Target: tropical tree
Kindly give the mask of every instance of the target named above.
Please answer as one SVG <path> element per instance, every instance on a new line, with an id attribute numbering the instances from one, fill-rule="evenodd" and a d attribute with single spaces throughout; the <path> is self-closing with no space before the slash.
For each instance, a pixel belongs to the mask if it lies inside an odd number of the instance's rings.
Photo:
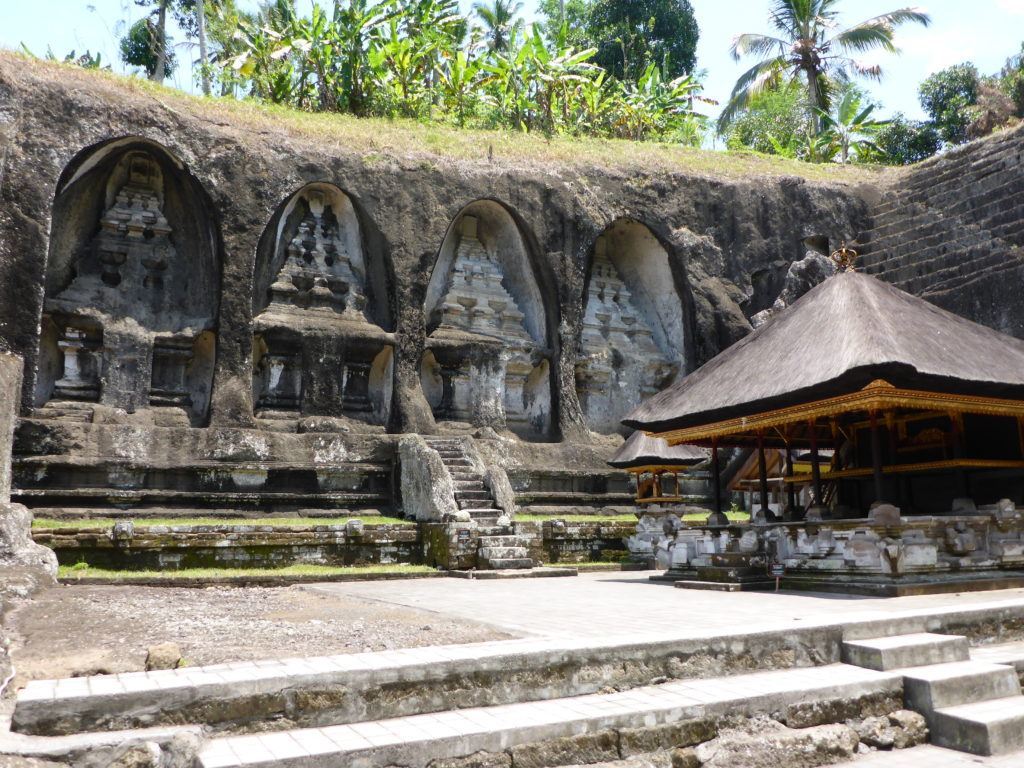
<path id="1" fill-rule="evenodd" d="M 766 154 L 795 158 L 808 130 L 809 116 L 805 91 L 800 83 L 791 81 L 774 90 L 768 90 L 755 95 L 747 106 L 729 125 L 724 136 L 728 148 L 732 150 L 747 149 Z"/>
<path id="2" fill-rule="evenodd" d="M 670 81 L 665 80 L 659 68 L 651 63 L 636 83 L 625 83 L 622 87 L 622 104 L 617 122 L 621 129 L 620 136 L 639 141 L 685 129 L 692 138 L 692 124 L 697 118 L 692 108 L 694 98 L 701 89 L 700 83 L 685 74 Z"/>
<path id="3" fill-rule="evenodd" d="M 120 52 L 122 61 L 128 65 L 142 68 L 148 77 L 155 82 L 162 83 L 165 77 L 173 73 L 176 65 L 176 58 L 173 50 L 168 49 L 170 41 L 164 28 L 160 27 L 159 22 L 147 16 L 134 22 L 120 41 Z"/>
<path id="4" fill-rule="evenodd" d="M 699 29 L 689 0 L 595 0 L 588 13 L 588 37 L 599 49 L 593 60 L 621 81 L 638 81 L 652 63 L 657 66 L 665 78 L 672 79 L 692 72 L 696 62 L 696 48 L 699 36 Z"/>
<path id="5" fill-rule="evenodd" d="M 483 22 L 485 38 L 491 51 L 500 52 L 507 50 L 522 27 L 522 20 L 516 18 L 522 9 L 523 3 L 515 0 L 490 0 L 490 3 L 478 2 L 474 4 L 473 9 L 478 18 Z"/>
<path id="6" fill-rule="evenodd" d="M 563 38 L 576 49 L 584 49 L 592 46 L 588 30 L 588 26 L 593 4 L 592 0 L 538 0 L 537 11 L 545 37 L 550 40 L 558 38 L 564 26 Z"/>
<path id="7" fill-rule="evenodd" d="M 719 128 L 724 130 L 758 93 L 779 87 L 786 79 L 804 82 L 815 131 L 819 127 L 817 119 L 821 112 L 829 112 L 836 82 L 858 75 L 880 80 L 882 73 L 881 66 L 856 61 L 855 55 L 879 49 L 893 53 L 897 52 L 894 41 L 895 27 L 905 23 L 930 24 L 930 16 L 916 8 L 904 8 L 877 16 L 833 34 L 838 22 L 838 0 L 773 0 L 769 18 L 776 35 L 742 34 L 734 39 L 731 52 L 737 62 L 747 55 L 761 58 L 737 80 L 729 102 L 719 118 Z"/>
<path id="8" fill-rule="evenodd" d="M 838 161 L 844 164 L 849 163 L 852 151 L 858 160 L 877 156 L 881 151 L 873 139 L 885 122 L 875 121 L 871 116 L 877 105 L 866 101 L 862 92 L 857 88 L 848 86 L 844 89 L 840 98 L 835 104 L 831 112 L 818 111 L 822 135 L 833 143 Z"/>
<path id="9" fill-rule="evenodd" d="M 972 120 L 972 107 L 977 104 L 981 83 L 977 68 L 968 62 L 949 67 L 933 74 L 924 80 L 919 88 L 919 97 L 922 108 L 929 116 L 945 142 L 952 144 L 958 144 L 969 140 L 968 129 Z"/>
<path id="10" fill-rule="evenodd" d="M 908 120 L 902 113 L 898 113 L 880 128 L 874 138 L 874 142 L 881 152 L 878 160 L 888 164 L 905 165 L 921 161 L 937 153 L 943 144 L 934 123 Z"/>

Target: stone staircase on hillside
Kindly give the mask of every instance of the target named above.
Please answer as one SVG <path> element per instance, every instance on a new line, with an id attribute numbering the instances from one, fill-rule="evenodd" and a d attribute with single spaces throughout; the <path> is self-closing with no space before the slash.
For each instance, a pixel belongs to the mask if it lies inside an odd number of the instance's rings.
<path id="1" fill-rule="evenodd" d="M 1024 698 L 1016 670 L 1012 665 L 971 660 L 967 639 L 961 636 L 919 633 L 844 642 L 842 651 L 844 663 L 884 672 L 895 671 L 903 676 L 905 705 L 923 715 L 928 723 L 933 744 L 978 755 L 995 755 L 1024 749 Z"/>
<path id="2" fill-rule="evenodd" d="M 1023 157 L 1019 135 L 1010 134 L 956 150 L 913 168 L 872 212 L 873 228 L 860 239 L 863 270 L 924 298 L 951 293 L 977 280 L 1008 270 L 1020 270 L 1024 265 L 1024 179 L 1018 171 Z"/>
<path id="3" fill-rule="evenodd" d="M 471 519 L 478 524 L 479 543 L 477 553 L 477 569 L 482 570 L 508 570 L 531 569 L 535 565 L 528 553 L 528 537 L 515 535 L 510 520 L 501 520 L 506 515 L 497 505 L 479 469 L 479 460 L 467 450 L 467 443 L 460 438 L 426 438 L 427 445 L 438 453 L 453 479 L 456 503 L 460 509 L 468 513 Z"/>

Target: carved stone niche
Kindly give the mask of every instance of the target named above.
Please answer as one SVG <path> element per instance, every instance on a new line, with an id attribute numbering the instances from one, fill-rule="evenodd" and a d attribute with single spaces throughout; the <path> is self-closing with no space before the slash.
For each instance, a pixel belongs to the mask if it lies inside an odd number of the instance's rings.
<path id="1" fill-rule="evenodd" d="M 204 420 L 212 382 L 215 326 L 219 295 L 219 264 L 216 225 L 209 217 L 210 208 L 197 181 L 160 147 L 140 140 L 122 139 L 83 153 L 66 170 L 54 203 L 36 396 L 36 406 L 44 406 L 52 398 L 58 402 L 39 411 L 40 416 L 67 417 L 61 402 L 95 402 L 130 413 L 155 407 L 181 409 L 186 424 Z"/>
<path id="2" fill-rule="evenodd" d="M 261 240 L 257 255 L 257 300 L 254 327 L 254 400 L 257 419 L 296 422 L 302 417 L 313 416 L 355 420 L 344 428 L 360 428 L 360 424 L 385 425 L 390 409 L 393 337 L 380 324 L 389 321 L 386 302 L 373 300 L 386 295 L 382 269 L 367 269 L 360 223 L 350 198 L 330 184 L 311 184 L 296 193 L 278 211 Z"/>
<path id="3" fill-rule="evenodd" d="M 681 300 L 675 291 L 666 253 L 646 227 L 634 222 L 622 221 L 612 225 L 595 243 L 586 297 L 576 374 L 577 391 L 587 423 L 594 430 L 605 433 L 622 432 L 621 419 L 642 401 L 664 388 L 684 366 L 684 345 Z"/>
<path id="4" fill-rule="evenodd" d="M 427 293 L 428 347 L 421 365 L 421 383 L 436 420 L 511 430 L 526 438 L 545 437 L 550 429 L 551 388 L 543 304 L 520 233 L 508 213 L 494 202 L 482 201 L 469 207 L 456 221 L 444 243 Z"/>

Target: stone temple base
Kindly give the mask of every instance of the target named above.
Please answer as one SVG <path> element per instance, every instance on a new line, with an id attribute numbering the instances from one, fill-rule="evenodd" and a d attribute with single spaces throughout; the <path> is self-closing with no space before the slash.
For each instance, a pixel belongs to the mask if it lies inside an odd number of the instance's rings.
<path id="1" fill-rule="evenodd" d="M 895 596 L 1024 587 L 1024 518 L 1013 504 L 1006 500 L 971 514 L 901 517 L 898 513 L 885 519 L 863 519 L 689 527 L 678 529 L 668 550 L 671 566 L 653 580 L 674 582 L 678 587 L 729 591 L 766 590 L 781 589 L 879 596 Z"/>

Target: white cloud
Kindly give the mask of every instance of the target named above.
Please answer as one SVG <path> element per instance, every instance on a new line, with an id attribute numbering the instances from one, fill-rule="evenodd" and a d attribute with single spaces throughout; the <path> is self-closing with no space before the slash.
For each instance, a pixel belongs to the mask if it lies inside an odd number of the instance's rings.
<path id="1" fill-rule="evenodd" d="M 999 9 L 1013 15 L 1020 15 L 1024 16 L 1024 0 L 996 0 L 996 4 Z"/>

